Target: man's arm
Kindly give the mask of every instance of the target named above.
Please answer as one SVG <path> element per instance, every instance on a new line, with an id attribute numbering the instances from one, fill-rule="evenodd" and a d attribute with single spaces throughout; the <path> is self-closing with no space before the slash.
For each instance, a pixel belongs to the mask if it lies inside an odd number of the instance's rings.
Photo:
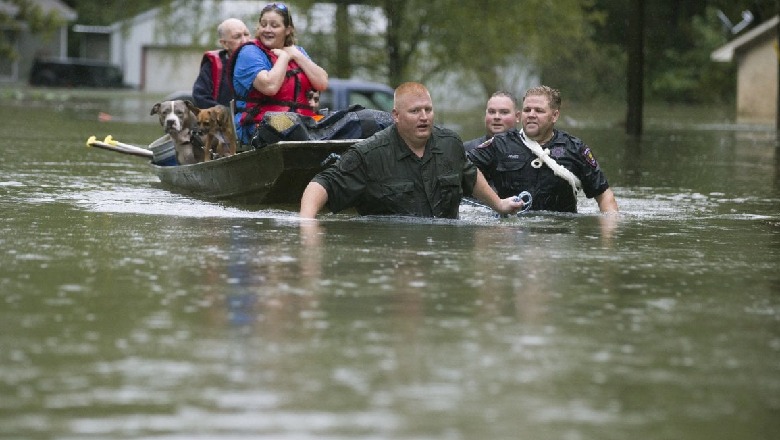
<path id="1" fill-rule="evenodd" d="M 211 76 L 211 61 L 207 61 L 202 63 L 200 72 L 193 86 L 192 95 L 195 106 L 202 109 L 213 107 L 218 104 L 213 97 L 213 80 Z"/>
<path id="2" fill-rule="evenodd" d="M 500 198 L 490 186 L 482 174 L 481 171 L 477 170 L 477 179 L 474 187 L 472 193 L 474 197 L 486 204 L 499 213 L 504 214 L 514 214 L 524 207 L 524 203 L 521 201 L 515 201 L 513 196 L 503 199 Z"/>
<path id="3" fill-rule="evenodd" d="M 598 204 L 599 208 L 602 213 L 618 213 L 618 206 L 613 192 L 611 188 L 607 188 L 604 192 L 594 198 Z"/>
<path id="4" fill-rule="evenodd" d="M 310 182 L 307 186 L 302 196 L 299 216 L 303 218 L 316 218 L 317 213 L 324 207 L 328 200 L 328 195 L 326 189 L 320 184 L 316 182 Z"/>

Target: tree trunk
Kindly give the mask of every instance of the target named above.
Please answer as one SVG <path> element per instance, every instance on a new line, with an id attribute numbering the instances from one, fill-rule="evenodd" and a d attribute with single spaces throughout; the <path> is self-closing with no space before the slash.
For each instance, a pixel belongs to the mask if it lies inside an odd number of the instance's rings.
<path id="1" fill-rule="evenodd" d="M 631 0 L 631 10 L 629 15 L 628 32 L 628 39 L 627 94 L 628 104 L 626 122 L 626 133 L 630 135 L 641 136 L 642 130 L 644 59 L 644 0 Z"/>
<path id="2" fill-rule="evenodd" d="M 348 7 L 349 7 L 349 1 L 341 1 L 337 3 L 336 18 L 336 48 L 337 50 L 334 76 L 344 78 L 349 78 L 352 74 L 352 66 L 350 50 L 351 38 L 351 31 Z"/>
<path id="3" fill-rule="evenodd" d="M 400 34 L 403 18 L 402 16 L 405 9 L 406 1 L 390 0 L 385 0 L 384 6 L 385 14 L 387 18 L 386 43 L 386 47 L 388 52 L 388 79 L 391 86 L 394 87 L 398 86 L 403 80 L 403 61 L 401 51 L 401 38 Z"/>

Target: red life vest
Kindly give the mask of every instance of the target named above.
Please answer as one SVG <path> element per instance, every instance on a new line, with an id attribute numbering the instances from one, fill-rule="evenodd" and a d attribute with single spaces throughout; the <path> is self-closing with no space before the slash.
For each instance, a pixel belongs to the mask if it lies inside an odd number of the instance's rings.
<path id="1" fill-rule="evenodd" d="M 211 71 L 211 76 L 213 85 L 212 96 L 214 100 L 218 100 L 219 90 L 221 85 L 222 73 L 222 62 L 220 55 L 221 50 L 212 50 L 204 53 L 201 63 L 201 67 L 205 61 L 210 61 Z"/>
<path id="2" fill-rule="evenodd" d="M 294 112 L 307 116 L 314 116 L 315 114 L 308 102 L 306 93 L 313 88 L 309 80 L 297 63 L 291 60 L 288 64 L 284 80 L 278 92 L 272 96 L 266 96 L 251 86 L 247 96 L 236 96 L 237 98 L 246 102 L 246 106 L 241 118 L 241 125 L 247 125 L 261 121 L 265 113 L 269 111 L 278 112 Z M 230 63 L 230 70 L 231 86 L 235 65 L 235 60 L 241 50 L 247 45 L 255 45 L 267 55 L 272 65 L 276 63 L 278 57 L 269 49 L 257 40 L 251 40 L 240 47 L 236 50 Z"/>

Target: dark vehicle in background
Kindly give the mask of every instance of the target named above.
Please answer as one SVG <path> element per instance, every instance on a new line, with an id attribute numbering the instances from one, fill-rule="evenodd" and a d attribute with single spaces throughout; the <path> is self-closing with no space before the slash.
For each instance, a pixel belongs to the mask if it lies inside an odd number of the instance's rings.
<path id="1" fill-rule="evenodd" d="M 124 87 L 122 71 L 118 66 L 104 62 L 92 60 L 72 58 L 35 59 L 30 73 L 29 84 L 33 86 L 56 87 L 84 87 L 107 88 L 120 88 Z"/>
<path id="2" fill-rule="evenodd" d="M 393 97 L 394 89 L 386 85 L 378 83 L 353 79 L 330 78 L 329 81 L 328 89 L 322 92 L 320 98 L 320 108 L 323 110 L 335 111 L 345 109 L 351 105 L 358 104 L 368 109 L 384 110 L 388 112 L 392 111 L 393 105 Z"/>
<path id="3" fill-rule="evenodd" d="M 320 98 L 320 109 L 332 112 L 345 109 L 354 104 L 359 104 L 365 108 L 391 112 L 393 105 L 393 97 L 394 89 L 384 84 L 356 79 L 329 78 L 328 89 L 322 92 Z M 178 91 L 168 95 L 164 100 L 192 100 L 191 91 Z"/>

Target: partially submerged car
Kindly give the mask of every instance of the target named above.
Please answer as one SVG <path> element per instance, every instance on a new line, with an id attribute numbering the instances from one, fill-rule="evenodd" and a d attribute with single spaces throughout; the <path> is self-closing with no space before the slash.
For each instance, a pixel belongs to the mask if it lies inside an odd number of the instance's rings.
<path id="1" fill-rule="evenodd" d="M 33 86 L 56 87 L 84 87 L 107 88 L 120 88 L 124 87 L 122 70 L 117 66 L 109 63 L 99 61 L 75 58 L 39 58 L 34 60 L 29 79 L 29 84 Z"/>

